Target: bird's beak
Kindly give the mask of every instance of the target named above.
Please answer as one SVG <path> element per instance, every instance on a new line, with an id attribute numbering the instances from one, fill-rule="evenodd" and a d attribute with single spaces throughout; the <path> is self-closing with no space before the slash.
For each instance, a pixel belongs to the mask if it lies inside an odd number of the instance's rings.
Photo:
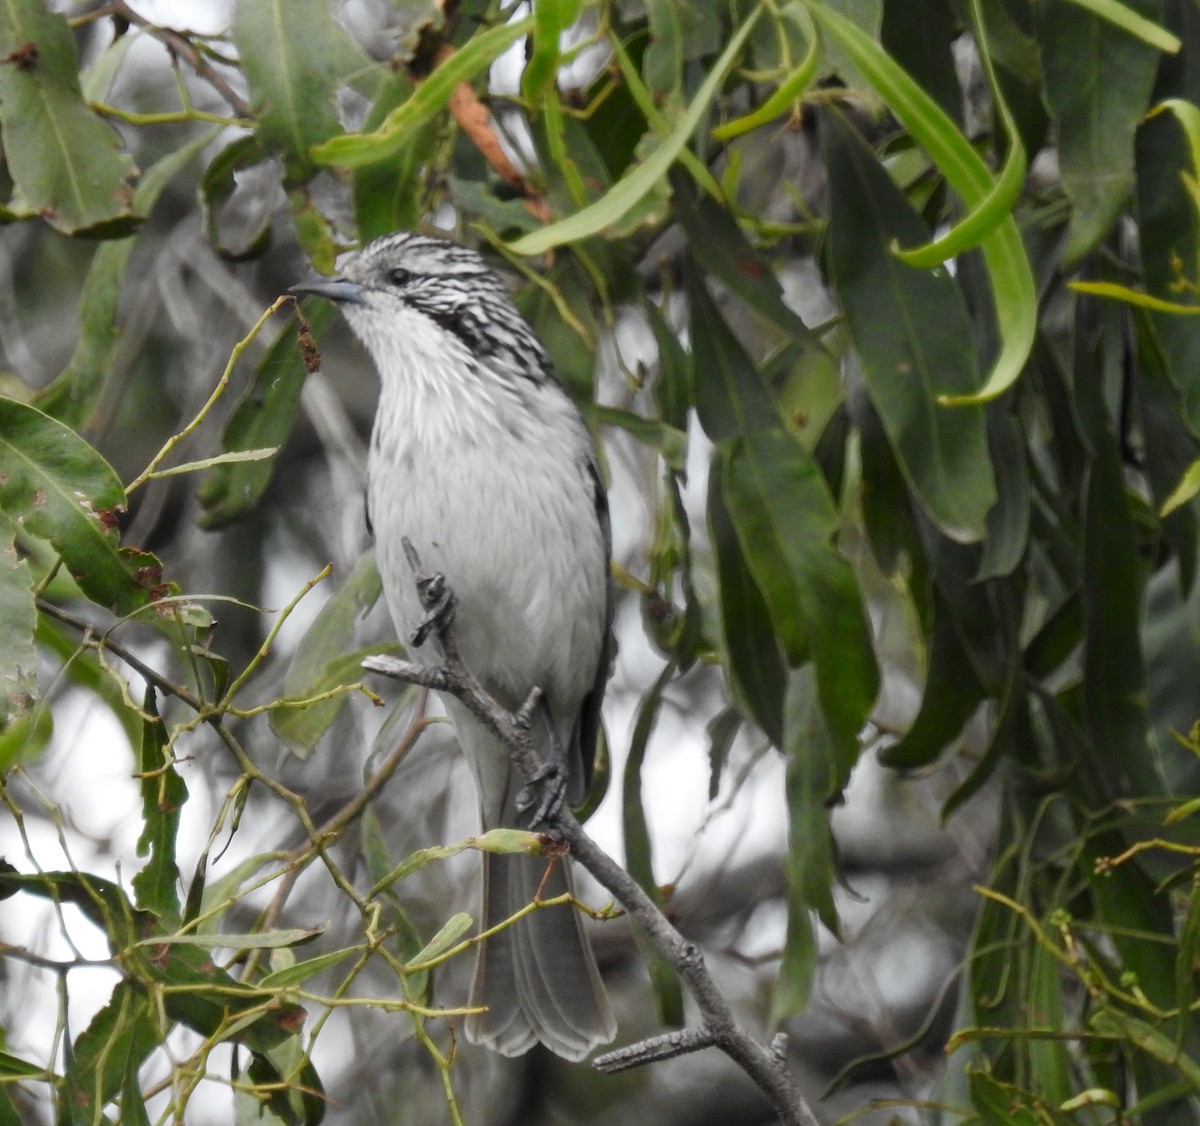
<path id="1" fill-rule="evenodd" d="M 334 302 L 356 304 L 362 301 L 362 285 L 342 277 L 314 278 L 289 287 L 288 293 L 299 296 L 312 295 L 324 298 Z"/>

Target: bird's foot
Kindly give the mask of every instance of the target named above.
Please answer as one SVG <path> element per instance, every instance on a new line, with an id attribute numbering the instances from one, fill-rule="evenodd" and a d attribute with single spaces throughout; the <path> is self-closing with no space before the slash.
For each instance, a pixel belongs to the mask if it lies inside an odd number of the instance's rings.
<path id="1" fill-rule="evenodd" d="M 533 830 L 555 816 L 563 806 L 567 793 L 567 773 L 563 762 L 552 758 L 540 765 L 517 795 L 515 801 L 518 812 L 523 814 L 531 810 L 528 826 Z"/>
<path id="2" fill-rule="evenodd" d="M 420 647 L 431 633 L 442 636 L 454 620 L 457 604 L 457 599 L 452 588 L 446 583 L 444 575 L 440 572 L 420 577 L 417 581 L 417 588 L 420 601 L 426 616 L 411 636 L 412 646 Z"/>
<path id="3" fill-rule="evenodd" d="M 454 619 L 457 602 L 456 596 L 441 572 L 426 574 L 416 550 L 408 538 L 404 537 L 401 542 L 407 560 L 415 578 L 419 601 L 426 616 L 409 639 L 414 647 L 420 647 L 432 632 L 442 637 Z"/>

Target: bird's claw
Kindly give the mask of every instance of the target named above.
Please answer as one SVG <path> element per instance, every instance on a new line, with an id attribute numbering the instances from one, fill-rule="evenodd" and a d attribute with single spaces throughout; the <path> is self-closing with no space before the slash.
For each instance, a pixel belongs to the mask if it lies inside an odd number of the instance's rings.
<path id="1" fill-rule="evenodd" d="M 420 647 L 432 632 L 441 637 L 454 619 L 458 599 L 446 582 L 443 574 L 437 573 L 419 578 L 417 584 L 419 598 L 426 617 L 412 634 L 411 641 L 413 646 Z"/>
<path id="2" fill-rule="evenodd" d="M 529 818 L 529 828 L 534 829 L 557 815 L 565 802 L 567 791 L 567 774 L 562 762 L 546 761 L 528 778 L 527 783 L 516 796 L 515 804 L 519 814 L 534 809 Z"/>

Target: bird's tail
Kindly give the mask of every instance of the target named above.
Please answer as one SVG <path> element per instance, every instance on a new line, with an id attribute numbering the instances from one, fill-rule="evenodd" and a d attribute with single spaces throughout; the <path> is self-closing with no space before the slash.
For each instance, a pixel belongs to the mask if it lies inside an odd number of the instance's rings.
<path id="1" fill-rule="evenodd" d="M 466 1037 L 507 1056 L 522 1054 L 538 1040 L 564 1059 L 579 1060 L 615 1036 L 616 1025 L 578 909 L 569 905 L 539 908 L 481 944 L 471 996 L 471 1006 L 487 1006 L 487 1012 L 466 1017 Z M 536 898 L 551 899 L 573 889 L 568 859 L 555 860 L 547 873 L 548 861 L 543 858 L 484 853 L 484 926 L 488 929 L 510 918 Z"/>

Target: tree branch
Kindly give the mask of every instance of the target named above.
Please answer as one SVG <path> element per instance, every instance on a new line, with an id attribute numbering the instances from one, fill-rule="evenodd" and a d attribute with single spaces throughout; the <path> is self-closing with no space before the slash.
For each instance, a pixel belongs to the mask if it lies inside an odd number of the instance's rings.
<path id="1" fill-rule="evenodd" d="M 595 843 L 565 805 L 546 818 L 546 828 L 567 843 L 575 859 L 598 880 L 638 925 L 687 986 L 702 1013 L 702 1025 L 646 1040 L 598 1057 L 594 1066 L 611 1073 L 715 1045 L 733 1059 L 765 1094 L 787 1126 L 818 1126 L 817 1118 L 793 1086 L 786 1059 L 786 1037 L 780 1033 L 769 1047 L 760 1044 L 742 1028 L 706 967 L 700 947 L 681 936 L 638 883 Z M 534 779 L 541 764 L 527 733 L 530 719 L 541 693 L 537 687 L 516 714 L 508 712 L 488 693 L 461 660 L 450 623 L 437 623 L 443 658 L 440 664 L 427 667 L 384 655 L 366 658 L 363 669 L 451 695 L 463 703 L 506 747 L 527 781 Z M 414 565 L 418 591 L 424 601 L 432 582 Z M 436 575 L 432 585 L 443 591 Z"/>

